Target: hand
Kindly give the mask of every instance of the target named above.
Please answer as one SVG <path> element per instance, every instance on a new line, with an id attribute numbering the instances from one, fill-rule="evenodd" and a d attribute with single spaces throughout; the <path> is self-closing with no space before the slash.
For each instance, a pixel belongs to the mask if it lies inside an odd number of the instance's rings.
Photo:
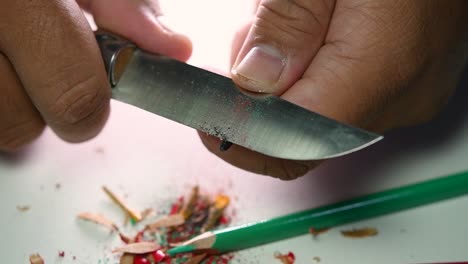
<path id="1" fill-rule="evenodd" d="M 35 139 L 47 124 L 62 138 L 71 142 L 80 142 L 93 137 L 100 131 L 107 118 L 109 112 L 110 90 L 100 52 L 96 43 L 94 35 L 78 4 L 92 13 L 98 26 L 129 38 L 143 48 L 157 53 L 161 53 L 182 60 L 187 60 L 191 52 L 191 43 L 187 38 L 171 31 L 158 22 L 157 18 L 160 14 L 157 2 L 148 0 L 83 0 L 76 2 L 72 0 L 54 0 L 40 1 L 18 0 L 6 0 L 0 2 L 0 151 L 13 151 Z"/>
<path id="2" fill-rule="evenodd" d="M 264 0 L 259 3 L 254 21 L 238 33 L 233 46 L 233 58 L 232 78 L 241 88 L 256 92 L 274 94 L 301 106 L 342 122 L 378 132 L 384 132 L 394 128 L 418 124 L 430 120 L 446 102 L 454 89 L 467 58 L 468 22 L 468 1 L 422 0 L 407 1 L 387 0 L 324 0 L 320 1 L 306 0 Z M 286 179 L 293 179 L 303 175 L 316 166 L 318 162 L 302 162 L 272 158 L 235 146 L 225 152 L 219 152 L 219 139 L 202 135 L 202 139 L 209 150 L 234 165 L 254 172 Z"/>

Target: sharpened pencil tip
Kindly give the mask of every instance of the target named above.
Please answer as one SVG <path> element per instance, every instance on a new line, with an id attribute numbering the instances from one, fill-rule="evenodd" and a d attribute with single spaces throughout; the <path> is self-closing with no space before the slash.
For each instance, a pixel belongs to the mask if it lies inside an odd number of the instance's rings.
<path id="1" fill-rule="evenodd" d="M 178 254 L 190 252 L 195 250 L 195 247 L 192 245 L 181 245 L 183 246 L 178 246 L 168 250 L 167 253 L 168 254 L 171 256 L 174 256 Z"/>

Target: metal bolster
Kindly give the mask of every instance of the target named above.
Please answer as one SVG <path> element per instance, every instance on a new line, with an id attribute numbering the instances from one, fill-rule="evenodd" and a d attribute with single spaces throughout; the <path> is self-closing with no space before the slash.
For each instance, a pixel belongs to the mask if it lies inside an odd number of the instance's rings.
<path id="1" fill-rule="evenodd" d="M 99 47 L 101 51 L 102 56 L 105 67 L 111 87 L 115 87 L 124 71 L 126 66 L 132 57 L 133 53 L 136 48 L 135 44 L 116 35 L 102 30 L 95 31 L 95 36 Z"/>

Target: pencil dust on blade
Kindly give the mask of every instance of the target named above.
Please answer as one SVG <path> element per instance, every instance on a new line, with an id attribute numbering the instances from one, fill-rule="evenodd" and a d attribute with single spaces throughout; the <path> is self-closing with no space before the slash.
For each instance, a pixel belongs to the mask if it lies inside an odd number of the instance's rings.
<path id="1" fill-rule="evenodd" d="M 272 95 L 248 94 L 243 92 L 228 78 L 164 56 L 152 54 L 141 50 L 128 41 L 104 32 L 97 32 L 96 35 L 108 73 L 114 99 L 130 104 L 150 112 L 210 134 L 221 139 L 269 156 L 295 160 L 320 160 L 344 155 L 363 148 L 381 140 L 381 136 L 337 122 Z"/>

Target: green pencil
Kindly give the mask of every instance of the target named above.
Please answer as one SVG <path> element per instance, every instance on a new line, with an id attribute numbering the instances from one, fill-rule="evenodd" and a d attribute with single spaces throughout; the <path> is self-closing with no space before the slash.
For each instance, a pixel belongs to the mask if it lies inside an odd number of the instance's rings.
<path id="1" fill-rule="evenodd" d="M 459 196 L 468 193 L 468 171 L 457 174 L 372 194 L 342 202 L 291 214 L 259 222 L 204 233 L 171 249 L 167 253 L 172 256 L 181 253 L 203 250 L 218 253 L 234 251 L 256 246 L 308 233 L 311 227 L 318 230 L 378 216 L 395 212 Z"/>

